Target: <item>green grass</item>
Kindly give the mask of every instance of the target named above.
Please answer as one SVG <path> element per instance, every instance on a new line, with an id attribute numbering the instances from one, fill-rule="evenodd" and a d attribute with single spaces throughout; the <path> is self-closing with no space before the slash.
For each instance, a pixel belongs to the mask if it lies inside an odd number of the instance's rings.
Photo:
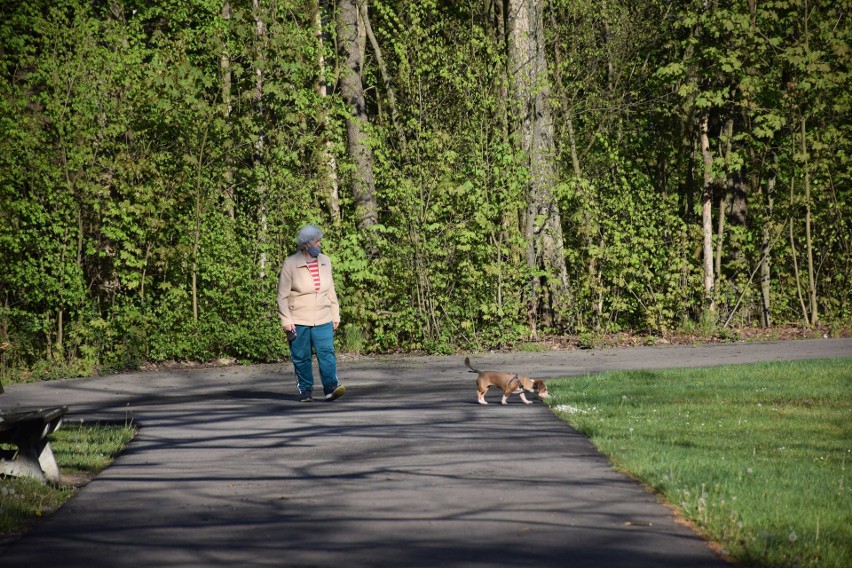
<path id="1" fill-rule="evenodd" d="M 519 352 L 543 352 L 551 350 L 549 347 L 541 343 L 537 342 L 520 342 L 513 345 L 513 349 Z"/>
<path id="2" fill-rule="evenodd" d="M 7 537 L 21 534 L 33 526 L 38 519 L 52 513 L 73 496 L 80 482 L 89 479 L 112 463 L 115 457 L 120 454 L 135 434 L 136 430 L 133 425 L 91 425 L 67 422 L 50 437 L 53 452 L 62 476 L 74 479 L 76 483 L 46 484 L 27 478 L 0 478 L 0 536 Z"/>
<path id="3" fill-rule="evenodd" d="M 848 465 L 852 465 L 852 359 L 831 360 L 775 363 L 686 370 L 622 372 L 549 381 L 550 403 L 556 413 L 585 435 L 619 468 L 650 486 L 741 566 L 782 567 L 795 566 L 852 567 L 852 489 L 845 478 Z"/>

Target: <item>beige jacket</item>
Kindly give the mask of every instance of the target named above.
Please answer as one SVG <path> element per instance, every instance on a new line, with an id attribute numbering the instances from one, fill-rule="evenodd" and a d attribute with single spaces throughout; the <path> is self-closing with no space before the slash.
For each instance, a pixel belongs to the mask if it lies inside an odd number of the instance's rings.
<path id="1" fill-rule="evenodd" d="M 279 277 L 277 299 L 279 315 L 282 326 L 297 325 L 313 326 L 340 321 L 338 301 L 332 276 L 331 262 L 328 256 L 320 254 L 318 258 L 320 279 L 320 290 L 314 290 L 314 283 L 302 252 L 297 252 L 284 261 Z"/>

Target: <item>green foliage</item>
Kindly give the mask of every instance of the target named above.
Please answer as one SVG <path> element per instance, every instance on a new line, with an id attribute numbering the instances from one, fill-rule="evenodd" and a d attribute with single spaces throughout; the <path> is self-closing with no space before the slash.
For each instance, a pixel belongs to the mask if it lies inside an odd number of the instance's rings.
<path id="1" fill-rule="evenodd" d="M 806 271 L 804 180 L 806 172 L 810 179 L 810 213 L 813 230 L 813 253 L 829 263 L 816 270 L 816 294 L 820 299 L 820 313 L 832 319 L 848 319 L 849 294 L 836 287 L 837 281 L 848 281 L 850 274 L 846 243 L 837 247 L 837 234 L 846 234 L 845 222 L 831 214 L 828 200 L 848 212 L 849 199 L 838 199 L 837 188 L 845 186 L 848 141 L 835 137 L 838 130 L 848 129 L 849 96 L 847 87 L 849 57 L 847 11 L 835 6 L 783 1 L 748 5 L 744 3 L 723 4 L 701 12 L 689 4 L 680 7 L 673 19 L 675 32 L 666 42 L 680 60 L 660 63 L 656 74 L 663 92 L 675 89 L 681 104 L 663 110 L 663 114 L 701 114 L 709 119 L 710 131 L 720 132 L 711 143 L 714 159 L 715 192 L 736 176 L 746 179 L 749 214 L 760 221 L 744 227 L 731 226 L 724 238 L 727 243 L 716 290 L 723 321 L 737 315 L 741 324 L 749 325 L 759 320 L 759 299 L 753 273 L 762 257 L 758 229 L 767 228 L 774 234 L 786 223 L 794 224 L 793 238 L 775 239 L 769 258 L 773 273 L 773 319 L 787 321 L 804 317 L 798 306 L 793 254 L 797 255 L 800 270 Z M 800 137 L 803 120 L 809 127 L 804 154 Z M 733 140 L 727 140 L 724 132 L 726 121 L 734 124 Z M 772 193 L 766 185 L 771 177 L 779 182 Z M 831 139 L 831 157 L 826 152 L 825 139 Z M 725 145 L 731 143 L 731 155 L 725 156 Z M 716 193 L 714 204 L 725 198 Z"/>
<path id="2" fill-rule="evenodd" d="M 326 97 L 317 92 L 319 46 L 312 17 L 315 1 L 230 2 L 231 15 L 223 17 L 221 1 L 105 3 L 11 2 L 0 21 L 0 341 L 3 348 L 0 377 L 53 377 L 137 367 L 148 360 L 229 358 L 270 362 L 286 355 L 274 301 L 278 265 L 293 249 L 293 235 L 307 221 L 323 225 L 342 304 L 342 343 L 359 353 L 404 350 L 447 352 L 515 344 L 530 337 L 530 283 L 560 280 L 529 265 L 525 237 L 529 174 L 515 144 L 516 125 L 509 111 L 506 33 L 496 3 L 370 1 L 369 15 L 385 71 L 371 42 L 363 71 L 379 220 L 369 231 L 360 230 L 350 188 L 355 170 L 346 153 L 348 109 L 334 87 L 339 72 L 330 13 L 323 12 Z M 816 291 L 823 320 L 844 323 L 852 314 L 852 199 L 849 176 L 848 11 L 827 5 L 791 2 L 717 4 L 615 1 L 600 7 L 576 0 L 547 2 L 545 46 L 554 116 L 555 195 L 561 215 L 569 289 L 563 306 L 545 299 L 537 328 L 545 333 L 598 335 L 620 330 L 660 333 L 682 326 L 705 326 L 707 333 L 760 322 L 759 264 L 769 250 L 772 319 L 780 323 L 801 320 L 806 208 L 810 211 Z M 700 204 L 702 165 L 695 143 L 697 117 L 703 113 L 711 124 L 715 220 L 731 192 L 729 181 L 745 189 L 745 223 L 728 210 L 715 289 L 719 321 L 703 324 Z M 335 158 L 340 216 L 330 213 L 327 150 Z M 806 172 L 812 189 L 807 204 L 802 190 Z M 800 131 L 803 120 L 807 127 L 803 154 Z"/>
<path id="3" fill-rule="evenodd" d="M 674 212 L 677 204 L 673 197 L 660 197 L 647 176 L 610 148 L 609 155 L 610 173 L 595 183 L 575 179 L 567 193 L 567 209 L 576 212 L 569 218 L 570 252 L 569 258 L 576 280 L 580 302 L 577 317 L 583 328 L 593 327 L 588 317 L 593 303 L 601 301 L 600 321 L 596 328 L 605 331 L 619 331 L 625 329 L 639 329 L 654 332 L 663 332 L 677 327 L 696 299 L 690 291 L 696 289 L 695 269 L 688 258 L 690 243 L 688 229 Z M 598 269 L 595 274 L 589 275 L 585 269 L 592 261 Z"/>

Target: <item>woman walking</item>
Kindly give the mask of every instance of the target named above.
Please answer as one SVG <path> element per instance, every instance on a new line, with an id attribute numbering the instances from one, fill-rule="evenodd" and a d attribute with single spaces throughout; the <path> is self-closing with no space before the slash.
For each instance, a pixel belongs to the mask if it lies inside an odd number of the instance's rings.
<path id="1" fill-rule="evenodd" d="M 279 277 L 277 300 L 280 320 L 288 339 L 301 402 L 312 402 L 314 383 L 312 364 L 312 350 L 316 353 L 324 396 L 324 400 L 331 401 L 343 395 L 346 389 L 338 381 L 334 345 L 334 332 L 340 324 L 339 306 L 332 275 L 332 269 L 329 257 L 321 253 L 322 230 L 313 225 L 307 225 L 300 230 L 296 237 L 297 251 L 284 261 Z"/>

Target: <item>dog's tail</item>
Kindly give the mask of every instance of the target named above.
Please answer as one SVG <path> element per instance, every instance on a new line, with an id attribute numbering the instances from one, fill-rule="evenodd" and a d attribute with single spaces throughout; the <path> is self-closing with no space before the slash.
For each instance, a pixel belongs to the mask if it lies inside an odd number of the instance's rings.
<path id="1" fill-rule="evenodd" d="M 473 368 L 470 364 L 469 357 L 466 357 L 464 363 L 467 367 L 471 369 L 469 372 L 475 373 L 479 373 L 482 372 L 478 370 Z"/>

